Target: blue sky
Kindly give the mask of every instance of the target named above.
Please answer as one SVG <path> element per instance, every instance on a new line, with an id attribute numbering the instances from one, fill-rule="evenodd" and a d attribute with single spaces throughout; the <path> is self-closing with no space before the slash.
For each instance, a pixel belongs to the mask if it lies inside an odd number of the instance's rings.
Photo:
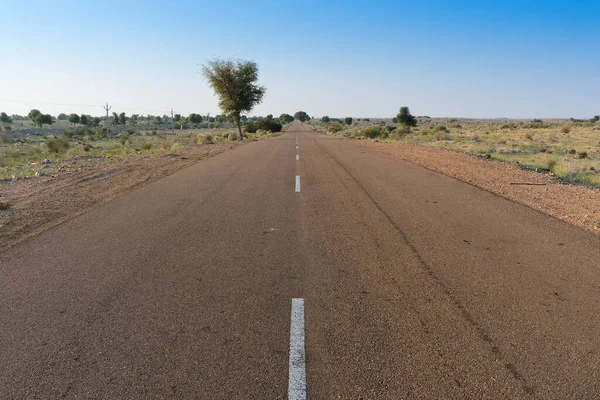
<path id="1" fill-rule="evenodd" d="M 113 112 L 163 114 L 172 107 L 177 113 L 219 113 L 216 99 L 199 72 L 202 64 L 214 57 L 252 59 L 260 65 L 260 82 L 267 87 L 266 100 L 253 111 L 257 115 L 291 113 L 302 109 L 315 116 L 392 117 L 401 105 L 408 105 L 414 115 L 508 118 L 561 117 L 587 118 L 600 113 L 600 1 L 288 1 L 229 1 L 213 2 L 191 1 L 38 1 L 20 2 L 4 0 L 0 1 L 2 49 L 0 67 L 0 112 L 26 114 L 32 107 L 55 115 L 61 112 L 100 115 L 105 101 L 113 105 Z"/>

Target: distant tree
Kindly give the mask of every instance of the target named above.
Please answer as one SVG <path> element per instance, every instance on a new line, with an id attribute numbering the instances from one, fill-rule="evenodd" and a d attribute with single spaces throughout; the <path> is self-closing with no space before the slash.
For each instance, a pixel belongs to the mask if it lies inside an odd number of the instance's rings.
<path id="1" fill-rule="evenodd" d="M 600 115 L 595 115 L 593 118 L 593 120 L 597 122 L 598 121 L 600 120 Z"/>
<path id="2" fill-rule="evenodd" d="M 245 115 L 242 115 L 241 117 L 241 121 L 245 123 L 248 119 L 249 118 Z"/>
<path id="3" fill-rule="evenodd" d="M 163 120 L 160 116 L 156 116 L 154 120 L 155 122 L 155 124 L 163 124 Z"/>
<path id="4" fill-rule="evenodd" d="M 138 121 L 139 115 L 140 114 L 132 114 L 129 120 L 130 124 L 132 125 L 136 125 Z"/>
<path id="5" fill-rule="evenodd" d="M 222 123 L 226 121 L 226 117 L 222 115 L 219 115 L 215 116 L 215 121 L 219 123 Z"/>
<path id="6" fill-rule="evenodd" d="M 80 117 L 80 123 L 85 126 L 89 125 L 88 124 L 88 119 L 87 115 L 83 114 Z"/>
<path id="7" fill-rule="evenodd" d="M 291 115 L 286 113 L 280 115 L 279 119 L 281 123 L 291 123 L 294 119 L 295 118 Z"/>
<path id="8" fill-rule="evenodd" d="M 351 117 L 346 117 L 344 121 L 346 125 L 351 125 L 353 121 L 353 118 Z"/>
<path id="9" fill-rule="evenodd" d="M 39 114 L 41 117 L 41 122 L 40 127 L 44 124 L 51 125 L 54 121 L 53 117 L 49 114 L 44 114 L 46 115 Z"/>
<path id="10" fill-rule="evenodd" d="M 298 111 L 294 114 L 294 118 L 299 120 L 302 122 L 304 122 L 310 119 L 309 115 L 304 111 Z"/>
<path id="11" fill-rule="evenodd" d="M 114 125 L 119 125 L 119 116 L 116 112 L 112 112 L 113 116 L 111 123 Z"/>
<path id="12" fill-rule="evenodd" d="M 187 117 L 189 123 L 196 124 L 201 123 L 203 119 L 201 115 L 200 114 L 192 113 L 188 115 L 188 119 Z"/>
<path id="13" fill-rule="evenodd" d="M 266 117 L 267 120 L 271 120 L 273 119 L 273 115 L 272 114 L 268 114 Z"/>
<path id="14" fill-rule="evenodd" d="M 393 117 L 392 120 L 393 123 L 398 123 L 398 118 L 397 117 Z"/>
<path id="15" fill-rule="evenodd" d="M 330 118 L 326 115 L 322 117 L 321 120 L 324 123 L 328 123 L 330 122 Z"/>
<path id="16" fill-rule="evenodd" d="M 35 126 L 37 126 L 41 127 L 41 117 L 37 117 L 42 114 L 41 113 L 39 110 L 35 109 L 32 109 L 28 114 L 28 118 L 33 122 Z"/>
<path id="17" fill-rule="evenodd" d="M 179 122 L 181 119 L 181 115 L 179 114 L 174 114 L 174 121 Z"/>
<path id="18" fill-rule="evenodd" d="M 12 121 L 10 117 L 4 112 L 0 113 L 0 122 L 5 123 L 12 123 Z"/>
<path id="19" fill-rule="evenodd" d="M 119 125 L 126 125 L 127 119 L 126 115 L 123 111 L 122 113 L 120 113 L 118 117 Z"/>
<path id="20" fill-rule="evenodd" d="M 101 119 L 98 117 L 93 117 L 91 121 L 91 125 L 95 127 L 99 126 L 101 122 Z"/>
<path id="21" fill-rule="evenodd" d="M 399 113 L 396 118 L 397 118 L 398 122 L 403 124 L 408 127 L 412 127 L 417 125 L 417 120 L 414 116 L 410 114 L 410 111 L 408 107 L 404 106 L 400 108 Z"/>
<path id="22" fill-rule="evenodd" d="M 63 121 L 67 120 L 68 116 L 66 114 L 62 113 L 60 114 L 59 114 L 57 118 L 59 121 Z"/>
<path id="23" fill-rule="evenodd" d="M 74 125 L 79 123 L 80 122 L 80 118 L 79 115 L 75 114 L 70 114 L 68 121 Z"/>
<path id="24" fill-rule="evenodd" d="M 255 105 L 259 104 L 262 100 L 266 91 L 265 87 L 257 85 L 258 77 L 258 66 L 255 62 L 244 60 L 238 60 L 236 61 L 215 59 L 207 63 L 203 68 L 203 73 L 211 86 L 219 98 L 219 106 L 226 115 L 234 121 L 237 126 L 240 140 L 243 140 L 243 134 L 241 126 L 241 114 L 251 111 Z"/>

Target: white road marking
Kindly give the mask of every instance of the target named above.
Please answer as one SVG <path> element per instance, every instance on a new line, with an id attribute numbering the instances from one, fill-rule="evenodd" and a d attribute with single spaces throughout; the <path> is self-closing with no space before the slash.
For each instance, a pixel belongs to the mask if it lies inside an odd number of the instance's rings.
<path id="1" fill-rule="evenodd" d="M 296 146 L 296 149 L 300 148 L 298 147 L 300 146 Z"/>
<path id="2" fill-rule="evenodd" d="M 299 160 L 299 156 L 297 153 L 296 158 L 297 162 Z"/>
<path id="3" fill-rule="evenodd" d="M 296 176 L 295 188 L 295 192 L 300 192 L 300 176 Z"/>
<path id="4" fill-rule="evenodd" d="M 307 396 L 306 391 L 306 372 L 305 349 L 305 328 L 304 305 L 304 299 L 300 298 L 293 298 L 291 309 L 290 340 L 289 367 L 288 400 L 306 400 Z"/>

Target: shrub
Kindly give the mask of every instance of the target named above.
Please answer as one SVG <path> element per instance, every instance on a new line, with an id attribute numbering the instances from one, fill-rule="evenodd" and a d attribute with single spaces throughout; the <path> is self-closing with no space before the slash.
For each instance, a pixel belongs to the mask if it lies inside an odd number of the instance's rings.
<path id="1" fill-rule="evenodd" d="M 8 134 L 4 133 L 0 134 L 0 142 L 8 142 Z"/>
<path id="2" fill-rule="evenodd" d="M 197 137 L 197 139 L 198 143 L 203 144 L 214 144 L 214 139 L 212 135 L 210 134 L 199 134 Z"/>
<path id="3" fill-rule="evenodd" d="M 12 130 L 11 126 L 7 125 L 5 127 L 4 125 L 4 130 L 6 131 L 10 131 Z"/>
<path id="4" fill-rule="evenodd" d="M 446 126 L 444 125 L 439 125 L 434 128 L 434 132 L 448 132 L 448 130 Z"/>
<path id="5" fill-rule="evenodd" d="M 257 129 L 257 128 L 253 121 L 249 122 L 245 125 L 245 132 L 250 133 L 256 133 Z"/>
<path id="6" fill-rule="evenodd" d="M 346 117 L 344 121 L 346 125 L 352 125 L 353 119 L 352 117 Z"/>
<path id="7" fill-rule="evenodd" d="M 230 141 L 234 141 L 238 139 L 238 137 L 237 132 L 233 131 L 228 134 L 228 140 Z"/>
<path id="8" fill-rule="evenodd" d="M 330 120 L 329 116 L 323 116 L 321 119 L 322 122 L 325 123 L 329 123 L 330 121 Z"/>
<path id="9" fill-rule="evenodd" d="M 142 149 L 148 151 L 152 149 L 152 143 L 148 142 L 144 142 L 142 146 Z"/>
<path id="10" fill-rule="evenodd" d="M 436 132 L 435 130 L 434 136 L 436 141 L 447 140 L 451 139 L 449 133 L 445 130 L 437 130 Z"/>
<path id="11" fill-rule="evenodd" d="M 339 132 L 343 130 L 343 129 L 342 125 L 336 122 L 332 122 L 334 123 L 329 123 L 327 126 L 327 131 L 334 134 Z"/>
<path id="12" fill-rule="evenodd" d="M 282 128 L 282 124 L 279 122 L 275 120 L 271 119 L 266 119 L 268 120 L 262 120 L 257 122 L 256 125 L 257 130 L 263 130 L 273 132 L 280 132 Z M 255 132 L 250 132 L 253 133 Z"/>
<path id="13" fill-rule="evenodd" d="M 46 145 L 49 151 L 55 153 L 59 153 L 68 150 L 69 146 L 69 145 L 68 141 L 62 138 L 51 137 L 47 139 L 46 140 Z"/>
<path id="14" fill-rule="evenodd" d="M 66 131 L 64 132 L 63 133 L 63 137 L 67 139 L 68 140 L 72 138 L 73 138 L 74 134 L 72 131 Z"/>
<path id="15" fill-rule="evenodd" d="M 120 141 L 121 145 L 125 145 L 129 140 L 130 142 L 130 135 L 126 133 L 122 134 L 121 134 L 119 138 L 119 143 Z"/>
<path id="16" fill-rule="evenodd" d="M 91 148 L 92 147 L 88 144 L 84 144 L 83 147 L 83 151 L 85 152 L 89 152 L 89 151 Z"/>
<path id="17" fill-rule="evenodd" d="M 106 138 L 107 132 L 106 127 L 98 127 L 100 128 L 96 129 L 95 135 L 96 139 L 101 140 Z"/>
<path id="18" fill-rule="evenodd" d="M 565 124 L 563 124 L 560 129 L 562 133 L 566 134 L 571 132 L 571 124 L 567 123 Z"/>
<path id="19" fill-rule="evenodd" d="M 524 136 L 525 138 L 529 140 L 533 140 L 533 134 L 531 133 L 526 133 Z"/>
<path id="20" fill-rule="evenodd" d="M 361 131 L 361 135 L 368 138 L 376 138 L 380 136 L 381 136 L 381 127 L 379 126 L 371 126 L 366 128 Z"/>

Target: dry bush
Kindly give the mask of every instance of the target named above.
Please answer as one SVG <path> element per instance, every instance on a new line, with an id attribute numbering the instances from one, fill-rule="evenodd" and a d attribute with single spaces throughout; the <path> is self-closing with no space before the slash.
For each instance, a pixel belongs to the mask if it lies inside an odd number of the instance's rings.
<path id="1" fill-rule="evenodd" d="M 212 135 L 210 134 L 199 134 L 197 137 L 197 142 L 201 144 L 212 144 L 214 143 L 214 139 Z"/>
<path id="2" fill-rule="evenodd" d="M 566 134 L 571 132 L 571 124 L 567 123 L 565 124 L 563 124 L 560 129 L 562 133 Z"/>
<path id="3" fill-rule="evenodd" d="M 58 153 L 63 152 L 69 149 L 69 145 L 68 141 L 62 138 L 51 137 L 51 138 L 46 139 L 46 145 L 49 151 L 54 153 Z"/>
<path id="4" fill-rule="evenodd" d="M 436 141 L 449 140 L 450 138 L 450 137 L 449 133 L 445 130 L 436 130 L 436 133 L 435 131 L 434 136 Z"/>

